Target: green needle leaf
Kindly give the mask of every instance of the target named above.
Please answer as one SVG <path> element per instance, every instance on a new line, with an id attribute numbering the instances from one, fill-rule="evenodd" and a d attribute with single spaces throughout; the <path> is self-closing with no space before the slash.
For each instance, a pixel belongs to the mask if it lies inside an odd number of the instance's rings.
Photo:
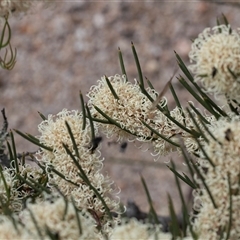
<path id="1" fill-rule="evenodd" d="M 92 121 L 101 123 L 106 124 L 114 124 L 112 123 L 111 123 L 107 120 L 96 118 L 92 117 Z"/>
<path id="2" fill-rule="evenodd" d="M 105 79 L 108 86 L 111 92 L 116 100 L 119 100 L 119 98 L 112 85 L 110 81 L 106 75 L 105 74 Z"/>
<path id="3" fill-rule="evenodd" d="M 143 90 L 144 87 L 144 81 L 142 72 L 140 64 L 136 50 L 134 45 L 132 41 L 131 43 L 132 47 L 132 50 L 134 57 L 138 72 L 139 77 L 140 85 Z"/>
<path id="4" fill-rule="evenodd" d="M 122 74 L 126 76 L 126 81 L 128 81 L 128 79 L 125 68 L 123 58 L 122 53 L 119 47 L 118 49 L 118 55 L 121 69 L 122 73 Z"/>
<path id="5" fill-rule="evenodd" d="M 146 183 L 144 178 L 143 177 L 142 175 L 141 177 L 141 181 L 143 185 L 148 201 L 150 207 L 150 211 L 153 216 L 154 220 L 156 224 L 159 224 L 159 220 L 156 212 L 153 206 L 152 200 L 150 194 Z"/>
<path id="6" fill-rule="evenodd" d="M 9 24 L 7 18 L 5 18 L 5 22 L 1 36 L 0 41 L 0 48 L 4 48 L 5 47 L 9 44 L 11 37 L 11 29 Z M 3 41 L 5 36 L 6 26 L 8 31 L 8 36 L 6 41 L 4 44 Z"/>
<path id="7" fill-rule="evenodd" d="M 94 124 L 92 119 L 90 110 L 86 104 L 87 115 L 88 113 L 88 118 L 90 123 L 91 133 L 91 138 L 92 140 L 95 139 L 95 133 Z"/>
<path id="8" fill-rule="evenodd" d="M 160 111 L 170 120 L 182 129 L 187 132 L 196 137 L 197 137 L 201 136 L 194 130 L 191 130 L 186 127 L 174 119 L 165 109 L 158 105 L 155 107 Z M 143 88 L 143 94 L 145 94 L 151 102 L 154 102 L 154 100 Z"/>
<path id="9" fill-rule="evenodd" d="M 60 177 L 67 182 L 68 182 L 78 187 L 79 187 L 79 184 L 76 183 L 66 178 L 65 175 L 64 175 L 58 171 L 52 166 L 48 168 L 50 168 L 51 169 L 49 170 L 53 172 Z"/>
<path id="10" fill-rule="evenodd" d="M 21 132 L 18 130 L 14 129 L 14 131 L 27 140 L 40 147 L 44 149 L 52 152 L 53 150 L 53 149 L 44 145 L 40 143 L 38 139 L 29 134 L 25 134 Z"/>
<path id="11" fill-rule="evenodd" d="M 228 240 L 230 236 L 230 233 L 232 225 L 232 210 L 233 212 L 232 205 L 232 197 L 231 186 L 231 182 L 230 173 L 228 173 L 228 181 L 229 197 L 229 221 L 227 231 L 226 240 Z"/>
<path id="12" fill-rule="evenodd" d="M 195 108 L 193 104 L 190 102 L 188 102 L 188 103 L 192 109 L 197 115 L 201 120 L 202 121 L 206 124 L 210 124 L 206 118 L 199 112 L 197 108 Z"/>
<path id="13" fill-rule="evenodd" d="M 186 109 L 187 111 L 194 124 L 198 131 L 206 142 L 208 143 L 209 141 L 207 137 L 206 138 L 205 134 L 200 127 L 196 120 L 191 112 L 187 107 Z"/>
<path id="14" fill-rule="evenodd" d="M 71 199 L 71 200 L 74 207 L 77 220 L 79 232 L 79 233 L 81 236 L 83 232 L 80 218 L 78 213 L 79 211 L 76 206 L 75 203 L 74 199 L 73 198 L 72 196 Z"/>
<path id="15" fill-rule="evenodd" d="M 173 168 L 168 165 L 166 165 L 174 174 L 176 176 L 179 178 L 188 185 L 192 188 L 195 189 L 197 188 L 193 182 L 187 177 L 187 178 L 182 176 L 181 174 L 180 174 Z M 187 176 L 184 174 L 183 172 L 184 176 Z"/>
<path id="16" fill-rule="evenodd" d="M 187 225 L 189 224 L 189 220 L 188 213 L 185 201 L 183 195 L 179 180 L 176 174 L 175 176 L 175 181 L 177 185 L 178 190 L 180 197 L 182 205 L 183 224 L 183 226 L 182 227 L 184 236 L 186 236 Z M 176 170 L 174 162 L 171 159 L 171 163 L 172 169 L 176 171 Z"/>
<path id="17" fill-rule="evenodd" d="M 176 239 L 180 236 L 181 238 L 181 232 L 178 221 L 177 215 L 176 215 L 172 200 L 170 195 L 168 193 L 168 200 L 169 210 L 171 218 L 170 227 L 170 231 L 171 233 L 173 238 L 171 239 Z"/>
<path id="18" fill-rule="evenodd" d="M 80 159 L 80 156 L 76 142 L 72 132 L 70 126 L 66 120 L 65 123 L 65 124 L 67 128 L 68 132 L 72 142 L 74 151 L 75 151 L 75 155 L 78 156 L 76 157 Z"/>
<path id="19" fill-rule="evenodd" d="M 9 152 L 10 164 L 14 159 L 14 158 L 11 146 L 9 142 L 7 140 L 8 152 Z"/>
<path id="20" fill-rule="evenodd" d="M 155 89 L 151 82 L 150 81 L 146 76 L 145 79 L 146 80 L 148 85 L 151 89 Z"/>
<path id="21" fill-rule="evenodd" d="M 83 96 L 80 90 L 79 94 L 81 106 L 83 117 L 82 130 L 85 130 L 86 126 L 86 111 L 84 101 Z"/>
<path id="22" fill-rule="evenodd" d="M 19 165 L 17 155 L 15 142 L 13 133 L 11 132 L 13 131 L 10 131 L 11 143 L 12 141 L 13 156 L 14 158 L 13 159 L 15 163 L 16 173 L 19 173 Z"/>
<path id="23" fill-rule="evenodd" d="M 44 120 L 48 120 L 47 119 L 42 113 L 38 111 L 38 113 L 44 122 Z"/>
<path id="24" fill-rule="evenodd" d="M 145 126 L 158 136 L 164 140 L 177 147 L 180 147 L 180 145 L 174 142 L 168 138 L 167 138 L 163 135 L 159 133 L 159 132 L 154 129 L 149 125 L 147 123 L 143 121 L 141 121 Z"/>

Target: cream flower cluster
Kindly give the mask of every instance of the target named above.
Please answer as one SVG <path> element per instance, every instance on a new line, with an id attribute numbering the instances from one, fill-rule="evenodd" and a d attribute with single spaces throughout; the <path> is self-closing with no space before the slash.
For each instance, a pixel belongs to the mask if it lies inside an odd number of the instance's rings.
<path id="1" fill-rule="evenodd" d="M 149 111 L 152 105 L 151 101 L 142 93 L 140 88 L 137 82 L 133 84 L 131 82 L 127 81 L 125 76 L 116 75 L 108 77 L 111 84 L 119 99 L 115 99 L 107 84 L 105 76 L 100 79 L 102 80 L 98 80 L 98 85 L 95 85 L 90 88 L 90 92 L 86 95 L 90 98 L 89 99 L 88 103 L 91 108 L 91 112 L 93 117 L 106 120 L 93 106 L 96 106 L 121 126 L 120 128 L 112 124 L 101 124 L 103 132 L 109 137 L 117 136 L 119 140 L 128 139 L 132 140 L 133 136 L 122 129 L 127 129 L 133 134 L 140 135 L 144 138 L 149 138 L 151 134 L 150 130 L 149 130 L 142 124 L 141 120 L 145 122 L 148 117 Z M 149 94 L 150 94 L 154 97 L 155 91 L 148 89 Z"/>
<path id="2" fill-rule="evenodd" d="M 112 188 L 113 182 L 107 177 L 100 173 L 102 166 L 102 159 L 100 159 L 100 154 L 96 149 L 96 152 L 92 152 L 89 148 L 92 142 L 91 137 L 91 132 L 89 124 L 88 122 L 84 131 L 82 128 L 83 121 L 82 114 L 77 111 L 68 111 L 64 109 L 56 115 L 49 115 L 47 120 L 43 121 L 39 126 L 39 131 L 41 134 L 39 137 L 40 142 L 46 146 L 52 148 L 52 152 L 47 150 L 41 149 L 38 159 L 40 163 L 44 163 L 48 174 L 49 182 L 53 187 L 53 192 L 55 184 L 63 194 L 70 199 L 72 196 L 78 209 L 90 209 L 102 222 L 107 224 L 105 227 L 108 228 L 108 223 L 109 220 L 104 206 L 102 202 L 89 187 L 87 183 L 79 176 L 79 170 L 71 158 L 66 152 L 63 146 L 63 142 L 65 144 L 76 158 L 78 162 L 81 166 L 91 183 L 94 187 L 104 199 L 110 210 L 117 213 L 119 209 L 119 203 L 118 199 L 114 199 L 108 194 L 114 193 L 114 189 Z M 65 123 L 67 120 L 75 140 L 80 155 L 80 159 L 77 159 L 72 142 Z M 59 176 L 50 169 L 53 168 L 65 176 L 65 179 Z M 97 134 L 97 127 L 94 132 Z"/>
<path id="3" fill-rule="evenodd" d="M 50 230 L 53 234 L 57 234 L 59 240 L 60 239 L 99 239 L 98 233 L 95 221 L 89 213 L 85 211 L 85 212 L 76 211 L 72 203 L 70 202 L 66 202 L 63 198 L 59 198 L 53 202 L 48 201 L 44 201 L 36 204 L 28 203 L 26 209 L 20 213 L 19 218 L 24 225 L 27 230 L 35 235 L 40 236 L 36 229 L 36 226 L 32 218 L 31 213 L 32 213 L 43 238 L 45 239 L 47 238 L 46 229 Z M 81 225 L 82 232 L 80 232 L 78 221 L 78 217 Z"/>
<path id="4" fill-rule="evenodd" d="M 21 240 L 30 239 L 51 239 L 48 233 L 49 232 L 58 239 L 72 239 L 87 240 L 89 239 L 98 240 L 103 238 L 101 234 L 97 231 L 95 221 L 89 213 L 85 211 L 77 211 L 71 202 L 68 202 L 62 198 L 54 196 L 50 201 L 46 199 L 44 201 L 36 203 L 27 203 L 27 207 L 17 215 L 13 214 L 11 218 L 5 216 L 1 216 L 0 221 L 0 239 L 23 239 Z M 13 218 L 15 223 L 13 225 Z"/>
<path id="5" fill-rule="evenodd" d="M 181 128 L 168 119 L 163 113 L 158 110 L 152 110 L 152 102 L 142 92 L 137 82 L 133 83 L 127 81 L 125 76 L 116 75 L 109 77 L 109 79 L 119 99 L 115 99 L 107 84 L 105 77 L 98 81 L 98 85 L 92 86 L 89 93 L 87 95 L 89 98 L 89 105 L 91 108 L 92 116 L 96 118 L 106 120 L 93 106 L 96 106 L 112 119 L 118 123 L 120 128 L 113 124 L 99 124 L 101 128 L 108 138 L 117 136 L 118 140 L 128 139 L 129 141 L 136 140 L 140 142 L 149 142 L 153 145 L 154 151 L 153 155 L 164 155 L 177 150 L 177 148 L 150 131 L 142 122 L 143 121 L 147 123 L 150 127 L 171 140 L 176 141 L 176 136 L 181 135 L 184 139 L 190 152 L 195 152 L 198 148 L 197 143 L 193 139 L 190 134 L 185 133 Z M 182 110 L 177 107 L 169 113 L 175 120 L 183 125 L 186 125 L 190 129 L 195 127 L 192 121 L 186 112 L 184 112 L 185 116 L 184 118 Z M 158 94 L 153 90 L 148 88 L 147 91 L 154 100 Z M 161 103 L 162 108 L 167 103 L 165 98 Z M 132 134 L 126 132 L 125 130 L 129 130 Z"/>
<path id="6" fill-rule="evenodd" d="M 192 48 L 189 54 L 191 64 L 189 68 L 195 76 L 195 81 L 199 81 L 202 82 L 203 86 L 207 91 L 215 94 L 216 95 L 227 95 L 230 99 L 234 99 L 240 102 L 240 36 L 239 31 L 231 30 L 230 26 L 222 25 L 211 28 L 213 29 L 208 28 L 204 30 L 192 44 Z"/>
<path id="7" fill-rule="evenodd" d="M 8 204 L 8 207 L 14 212 L 20 212 L 23 208 L 23 199 L 30 197 L 34 194 L 34 189 L 33 189 L 28 185 L 20 180 L 16 176 L 16 169 L 12 167 L 9 168 L 5 167 L 2 171 L 3 178 L 0 178 L 0 196 L 2 200 L 3 204 Z M 39 168 L 31 166 L 28 164 L 24 164 L 26 165 L 19 164 L 18 169 L 19 167 L 19 175 L 24 178 L 28 180 L 30 178 L 36 182 L 40 182 L 38 181 L 44 176 L 43 174 L 43 170 Z M 7 186 L 8 190 L 5 190 Z M 2 213 L 2 208 L 0 207 L 1 211 Z M 9 190 L 9 195 L 8 193 Z"/>
<path id="8" fill-rule="evenodd" d="M 201 239 L 219 239 L 218 233 L 223 232 L 223 238 L 226 238 L 228 229 L 230 225 L 230 232 L 229 239 L 240 239 L 240 187 L 239 183 L 240 175 L 240 151 L 239 147 L 240 131 L 240 117 L 233 117 L 232 120 L 222 119 L 212 125 L 210 129 L 212 133 L 218 141 L 212 139 L 209 143 L 205 145 L 205 150 L 207 154 L 212 161 L 215 167 L 212 167 L 207 160 L 199 161 L 201 171 L 204 176 L 207 185 L 218 208 L 215 208 L 205 188 L 198 189 L 194 194 L 194 209 L 200 212 L 194 217 L 196 217 L 193 223 L 194 230 L 199 233 Z M 231 195 L 232 213 L 232 219 L 230 224 L 230 195 Z M 196 179 L 200 184 L 201 182 L 196 175 Z M 230 187 L 228 181 L 228 175 L 230 178 Z"/>

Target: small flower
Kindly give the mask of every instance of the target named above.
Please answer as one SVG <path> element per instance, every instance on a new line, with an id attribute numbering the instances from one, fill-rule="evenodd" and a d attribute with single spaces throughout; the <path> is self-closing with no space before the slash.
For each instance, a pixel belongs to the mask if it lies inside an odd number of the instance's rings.
<path id="1" fill-rule="evenodd" d="M 212 127 L 209 128 L 213 135 L 218 140 L 216 141 L 209 136 L 209 143 L 204 146 L 205 151 L 214 164 L 214 168 L 206 159 L 199 160 L 200 171 L 201 171 L 205 179 L 205 181 L 211 193 L 217 207 L 215 208 L 205 188 L 197 189 L 194 194 L 194 209 L 199 212 L 195 217 L 193 224 L 194 230 L 199 233 L 202 239 L 217 239 L 219 238 L 218 234 L 223 230 L 223 238 L 227 238 L 226 237 L 229 222 L 230 194 L 232 199 L 232 219 L 229 239 L 240 239 L 240 223 L 239 219 L 240 213 L 240 194 L 239 190 L 240 168 L 240 157 L 239 159 L 240 151 L 239 147 L 240 129 L 240 119 L 238 115 L 229 120 L 224 118 L 212 124 Z M 201 182 L 197 176 L 194 177 L 201 187 Z M 229 185 L 228 178 L 230 178 L 230 187 Z"/>
<path id="2" fill-rule="evenodd" d="M 199 81 L 202 82 L 204 88 L 209 92 L 211 92 L 218 96 L 220 94 L 227 95 L 230 99 L 234 99 L 240 102 L 240 34 L 235 30 L 231 30 L 230 26 L 222 25 L 211 28 L 213 29 L 208 28 L 203 31 L 194 41 L 192 45 L 192 49 L 189 54 L 191 64 L 189 68 L 195 76 L 195 81 Z"/>

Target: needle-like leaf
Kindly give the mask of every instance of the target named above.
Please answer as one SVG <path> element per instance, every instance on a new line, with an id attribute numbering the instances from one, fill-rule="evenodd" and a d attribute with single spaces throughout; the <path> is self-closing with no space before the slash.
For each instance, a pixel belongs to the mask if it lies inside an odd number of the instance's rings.
<path id="1" fill-rule="evenodd" d="M 118 49 L 118 53 L 119 61 L 122 73 L 122 74 L 126 76 L 126 80 L 128 81 L 128 79 L 124 64 L 122 53 L 119 47 Z"/>

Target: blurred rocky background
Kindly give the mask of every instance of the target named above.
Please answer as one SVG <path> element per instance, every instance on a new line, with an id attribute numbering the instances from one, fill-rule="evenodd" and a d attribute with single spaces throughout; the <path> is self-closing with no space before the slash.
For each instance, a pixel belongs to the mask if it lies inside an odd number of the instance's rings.
<path id="1" fill-rule="evenodd" d="M 118 60 L 118 46 L 122 50 L 129 79 L 137 78 L 137 72 L 131 48 L 131 41 L 133 41 L 138 53 L 144 76 L 151 80 L 156 89 L 160 91 L 173 73 L 176 62 L 174 54 L 174 49 L 188 64 L 188 55 L 191 45 L 191 40 L 206 28 L 215 26 L 217 17 L 221 18 L 223 12 L 235 29 L 239 27 L 239 8 L 233 5 L 209 3 L 201 1 L 98 1 L 57 1 L 53 6 L 47 8 L 40 5 L 35 7 L 30 14 L 22 17 L 10 17 L 10 24 L 12 28 L 12 46 L 17 48 L 17 62 L 15 67 L 12 71 L 0 70 L 0 108 L 5 108 L 10 128 L 38 135 L 37 126 L 41 120 L 37 112 L 39 111 L 45 115 L 59 113 L 63 108 L 72 109 L 80 109 L 79 90 L 85 95 L 89 89 L 103 75 L 109 76 L 121 73 Z M 102 155 L 106 159 L 103 171 L 108 173 L 121 189 L 121 200 L 125 203 L 129 200 L 133 201 L 144 211 L 148 211 L 148 203 L 140 179 L 140 175 L 144 176 L 149 188 L 157 212 L 161 215 L 168 215 L 167 202 L 167 192 L 171 194 L 179 211 L 180 207 L 179 195 L 176 190 L 173 175 L 164 164 L 169 158 L 160 158 L 156 163 L 149 152 L 144 152 L 129 144 L 125 152 L 120 152 L 120 145 L 108 144 L 109 139 L 104 138 L 102 149 Z M 37 148 L 20 137 L 15 135 L 19 152 L 33 151 Z M 176 78 L 172 81 L 182 101 L 186 106 L 186 101 L 191 99 L 184 89 L 178 83 Z M 184 172 L 183 160 L 176 155 L 171 156 Z M 165 95 L 169 97 L 169 104 L 173 106 L 171 95 L 168 91 Z M 189 189 L 185 186 L 184 191 L 187 196 Z"/>

